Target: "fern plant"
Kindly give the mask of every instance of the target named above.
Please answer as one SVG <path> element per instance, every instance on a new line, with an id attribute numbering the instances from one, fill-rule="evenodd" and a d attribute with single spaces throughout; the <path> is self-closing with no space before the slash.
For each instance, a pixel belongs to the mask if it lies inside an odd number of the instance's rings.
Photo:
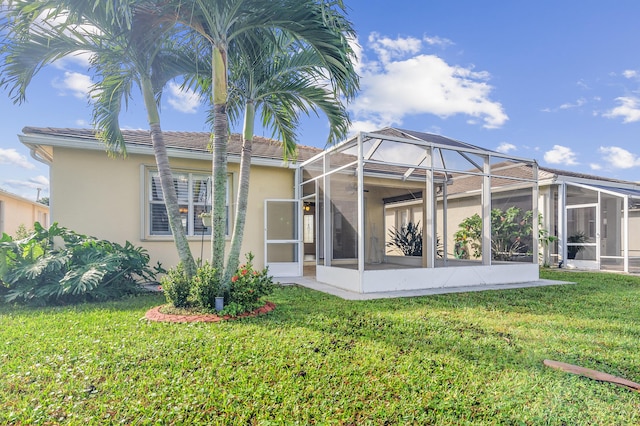
<path id="1" fill-rule="evenodd" d="M 5 288 L 3 294 L 5 301 L 38 305 L 59 304 L 114 298 L 140 291 L 139 280 L 154 280 L 157 270 L 149 267 L 149 257 L 147 251 L 128 242 L 124 246 L 111 242 L 76 233 L 54 223 L 47 230 L 36 222 L 33 234 L 21 240 L 14 240 L 5 233 L 0 241 L 0 280 Z M 54 238 L 58 238 L 61 243 L 54 245 Z"/>

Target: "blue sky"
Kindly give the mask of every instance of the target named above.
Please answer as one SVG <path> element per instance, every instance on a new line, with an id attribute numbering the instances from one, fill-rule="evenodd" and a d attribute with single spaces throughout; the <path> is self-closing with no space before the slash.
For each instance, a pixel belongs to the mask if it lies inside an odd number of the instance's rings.
<path id="1" fill-rule="evenodd" d="M 374 130 L 388 125 L 440 134 L 487 148 L 535 159 L 543 166 L 633 181 L 640 181 L 640 29 L 640 2 L 634 0 L 614 1 L 473 1 L 345 0 L 357 33 L 358 69 L 361 79 L 361 92 L 349 108 L 355 130 Z M 5 91 L 0 96 L 0 188 L 33 199 L 41 187 L 43 197 L 48 195 L 48 167 L 32 159 L 17 137 L 24 126 L 61 127 L 90 127 L 91 112 L 86 92 L 91 81 L 83 58 L 72 58 L 42 71 L 32 82 L 25 105 L 12 104 Z M 162 124 L 164 130 L 206 131 L 203 106 L 196 97 L 169 86 L 163 99 Z M 306 119 L 300 129 L 301 144 L 323 147 L 327 134 L 326 119 Z M 142 103 L 135 99 L 121 119 L 123 128 L 148 129 Z"/>

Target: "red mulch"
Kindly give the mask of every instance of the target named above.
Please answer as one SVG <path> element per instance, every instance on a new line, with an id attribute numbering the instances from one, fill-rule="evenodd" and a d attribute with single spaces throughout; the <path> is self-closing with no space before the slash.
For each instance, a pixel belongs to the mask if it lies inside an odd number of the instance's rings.
<path id="1" fill-rule="evenodd" d="M 251 312 L 247 312 L 234 317 L 228 315 L 221 317 L 215 314 L 180 315 L 174 314 L 167 314 L 160 312 L 162 305 L 151 309 L 145 314 L 145 318 L 151 321 L 164 322 L 184 323 L 191 322 L 217 322 L 225 320 L 230 320 L 247 317 L 252 317 L 270 312 L 275 309 L 276 305 L 271 302 L 266 302 L 265 305 Z"/>

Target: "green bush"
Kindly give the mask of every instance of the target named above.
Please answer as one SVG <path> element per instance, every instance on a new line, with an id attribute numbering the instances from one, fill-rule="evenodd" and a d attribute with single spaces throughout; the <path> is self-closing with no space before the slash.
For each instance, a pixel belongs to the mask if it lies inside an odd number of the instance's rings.
<path id="1" fill-rule="evenodd" d="M 207 310 L 213 310 L 215 307 L 215 298 L 219 296 L 223 296 L 223 289 L 219 280 L 216 274 L 216 269 L 211 266 L 208 262 L 206 262 L 202 267 L 198 268 L 197 272 L 192 281 L 192 293 L 195 304 Z"/>
<path id="2" fill-rule="evenodd" d="M 240 265 L 235 273 L 232 277 L 229 285 L 228 296 L 225 300 L 225 304 L 234 306 L 234 309 L 243 311 L 251 311 L 262 305 L 259 299 L 272 293 L 274 286 L 271 275 L 269 277 L 267 267 L 261 271 L 254 270 L 252 261 L 254 257 L 252 253 L 248 253 L 246 256 L 247 261 L 244 265 Z"/>
<path id="3" fill-rule="evenodd" d="M 220 314 L 233 316 L 256 309 L 262 305 L 261 298 L 272 293 L 274 284 L 266 268 L 261 271 L 254 270 L 253 263 L 253 255 L 249 253 L 245 264 L 238 267 L 227 286 L 223 285 L 216 273 L 216 269 L 211 266 L 208 262 L 198 269 L 195 276 L 191 279 L 187 278 L 182 264 L 171 270 L 162 280 L 162 288 L 168 302 L 177 308 L 192 307 L 211 313 L 215 308 L 215 297 L 224 297 L 224 309 Z"/>
<path id="4" fill-rule="evenodd" d="M 184 270 L 183 264 L 179 263 L 175 268 L 170 269 L 166 275 L 161 280 L 162 289 L 167 300 L 171 304 L 176 307 L 185 307 L 190 305 L 189 300 L 191 289 L 191 281 L 187 276 Z"/>
<path id="5" fill-rule="evenodd" d="M 130 242 L 126 242 L 125 246 L 76 233 L 54 223 L 46 230 L 39 223 L 35 223 L 33 233 L 24 239 L 16 240 L 4 233 L 0 241 L 0 281 L 5 288 L 3 297 L 6 302 L 14 302 L 37 305 L 65 304 L 116 298 L 141 291 L 139 280 L 154 280 L 156 272 L 148 266 L 149 256 L 143 248 L 133 246 Z M 60 244 L 53 245 L 54 238 L 58 238 Z"/>
<path id="6" fill-rule="evenodd" d="M 496 208 L 491 210 L 491 247 L 493 260 L 509 261 L 520 255 L 529 255 L 533 253 L 533 214 L 531 210 L 526 211 L 514 206 L 504 210 Z M 478 213 L 463 220 L 459 225 L 459 230 L 454 234 L 455 246 L 454 255 L 458 258 L 468 259 L 469 257 L 478 258 L 482 256 L 482 220 Z M 543 226 L 542 215 L 538 214 L 538 241 L 546 246 L 556 240 Z"/>

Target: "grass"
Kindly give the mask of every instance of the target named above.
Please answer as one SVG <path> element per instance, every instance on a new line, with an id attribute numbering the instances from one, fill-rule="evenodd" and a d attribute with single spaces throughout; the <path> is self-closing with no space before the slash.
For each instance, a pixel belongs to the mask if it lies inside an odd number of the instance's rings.
<path id="1" fill-rule="evenodd" d="M 280 288 L 269 298 L 278 305 L 275 311 L 263 317 L 220 323 L 173 324 L 149 322 L 142 318 L 147 309 L 165 302 L 160 296 L 146 296 L 110 303 L 39 309 L 0 307 L 0 424 L 454 424 L 560 424 L 640 424 L 640 393 L 543 367 L 542 360 L 546 358 L 577 364 L 640 382 L 640 278 L 613 274 L 542 271 L 543 278 L 575 281 L 575 285 L 358 302 L 347 301 L 299 287 Z"/>

